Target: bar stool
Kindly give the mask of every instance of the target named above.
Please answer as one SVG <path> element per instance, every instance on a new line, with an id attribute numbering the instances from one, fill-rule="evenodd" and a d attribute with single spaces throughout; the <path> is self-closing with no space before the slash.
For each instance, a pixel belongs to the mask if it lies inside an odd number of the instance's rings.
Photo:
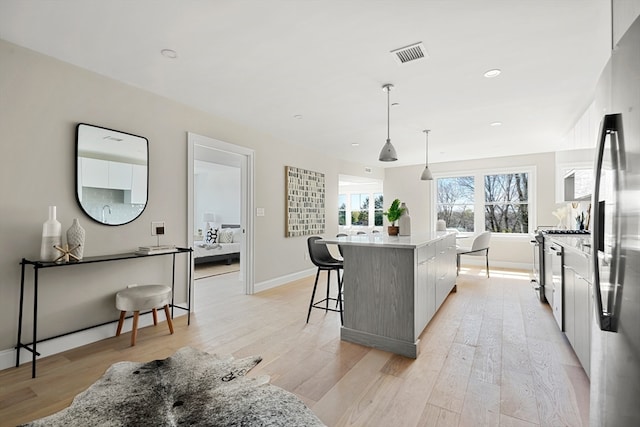
<path id="1" fill-rule="evenodd" d="M 152 310 L 154 325 L 157 325 L 157 308 L 164 307 L 167 323 L 171 334 L 174 333 L 169 307 L 172 291 L 171 287 L 163 285 L 136 285 L 134 284 L 121 291 L 117 292 L 115 300 L 116 309 L 120 310 L 120 316 L 116 336 L 120 335 L 127 311 L 134 312 L 131 340 L 131 346 L 135 346 L 137 334 L 137 329 L 140 310 Z"/>
<path id="2" fill-rule="evenodd" d="M 312 263 L 318 267 L 308 311 L 306 323 L 308 323 L 312 308 L 316 308 L 328 311 L 340 312 L 341 325 L 343 321 L 342 290 L 342 283 L 339 271 L 343 269 L 343 262 L 334 258 L 325 245 L 315 243 L 320 237 L 316 236 L 312 236 L 307 239 L 309 253 Z M 320 271 L 327 271 L 327 281 L 326 296 L 324 299 L 314 302 Z M 330 290 L 330 276 L 331 271 L 335 271 L 337 275 L 338 291 L 336 299 L 329 296 Z M 336 301 L 336 308 L 329 308 L 329 301 Z M 324 306 L 320 305 L 324 302 Z"/>

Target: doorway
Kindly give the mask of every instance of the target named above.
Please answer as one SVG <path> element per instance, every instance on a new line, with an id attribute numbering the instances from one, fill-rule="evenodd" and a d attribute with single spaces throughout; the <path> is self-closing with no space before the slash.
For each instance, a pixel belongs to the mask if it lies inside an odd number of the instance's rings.
<path id="1" fill-rule="evenodd" d="M 192 133 L 188 133 L 188 182 L 187 231 L 189 246 L 197 250 L 193 242 L 202 242 L 206 235 L 206 227 L 210 224 L 217 226 L 219 231 L 223 229 L 235 229 L 238 246 L 240 263 L 239 272 L 233 275 L 246 294 L 252 294 L 254 290 L 254 257 L 253 207 L 253 182 L 254 152 L 250 149 Z M 215 206 L 196 193 L 198 181 L 220 181 L 220 177 L 205 177 L 204 169 L 216 172 L 210 175 L 227 175 L 227 180 L 238 184 L 231 184 L 241 192 L 233 196 L 229 195 L 229 189 L 220 187 L 220 183 L 216 185 L 220 193 L 228 193 L 226 200 L 235 205 L 237 202 L 237 208 L 221 205 Z M 194 257 L 194 264 L 199 261 L 197 253 Z M 237 178 L 229 178 L 237 175 Z"/>

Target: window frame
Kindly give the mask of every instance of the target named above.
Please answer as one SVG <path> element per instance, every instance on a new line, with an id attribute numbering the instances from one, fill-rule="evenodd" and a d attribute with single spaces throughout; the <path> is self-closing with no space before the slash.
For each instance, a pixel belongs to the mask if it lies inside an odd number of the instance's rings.
<path id="1" fill-rule="evenodd" d="M 345 215 L 346 225 L 339 225 L 339 216 L 338 219 L 338 225 L 339 231 L 343 231 L 352 230 L 356 231 L 377 230 L 382 230 L 383 225 L 375 225 L 375 214 L 376 210 L 384 211 L 384 207 L 380 209 L 375 209 L 375 195 L 382 195 L 384 203 L 384 194 L 382 191 L 370 192 L 359 190 L 354 191 L 338 192 L 338 202 L 341 195 L 344 195 L 346 199 Z M 351 214 L 352 210 L 351 201 L 352 195 L 365 195 L 369 197 L 369 208 L 368 206 L 369 225 L 354 225 L 351 221 Z M 339 215 L 340 205 L 338 204 L 337 214 Z"/>
<path id="2" fill-rule="evenodd" d="M 431 194 L 431 217 L 433 220 L 433 229 L 435 229 L 435 223 L 437 219 L 437 204 L 438 200 L 437 195 L 437 179 L 470 176 L 474 176 L 474 232 L 460 232 L 459 236 L 472 236 L 485 230 L 485 210 L 484 177 L 487 175 L 498 175 L 522 173 L 528 173 L 528 225 L 529 231 L 525 233 L 493 233 L 493 236 L 499 236 L 506 239 L 520 239 L 524 237 L 529 238 L 537 226 L 536 176 L 537 168 L 534 164 L 513 167 L 472 169 L 468 169 L 463 171 L 433 173 L 432 189 Z"/>

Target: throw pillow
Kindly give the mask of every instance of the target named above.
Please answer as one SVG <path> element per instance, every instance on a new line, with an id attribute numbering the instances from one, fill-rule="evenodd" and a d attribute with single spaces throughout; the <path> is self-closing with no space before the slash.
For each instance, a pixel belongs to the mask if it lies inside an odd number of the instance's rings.
<path id="1" fill-rule="evenodd" d="M 210 228 L 207 232 L 205 241 L 207 244 L 211 244 L 216 243 L 216 242 L 218 238 L 218 228 L 214 229 Z"/>
<path id="2" fill-rule="evenodd" d="M 219 243 L 232 243 L 233 241 L 233 230 L 231 229 L 224 229 L 220 231 L 219 239 Z"/>

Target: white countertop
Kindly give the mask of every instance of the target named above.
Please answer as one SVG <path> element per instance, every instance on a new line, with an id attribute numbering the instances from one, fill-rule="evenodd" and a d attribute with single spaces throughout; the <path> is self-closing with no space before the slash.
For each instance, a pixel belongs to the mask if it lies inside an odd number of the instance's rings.
<path id="1" fill-rule="evenodd" d="M 449 232 L 437 232 L 433 232 L 421 233 L 409 236 L 389 236 L 385 233 L 374 233 L 363 235 L 354 235 L 341 237 L 323 238 L 315 243 L 332 244 L 337 244 L 347 246 L 385 247 L 394 248 L 402 248 L 411 249 L 419 247 L 441 239 L 451 234 L 456 234 Z"/>

